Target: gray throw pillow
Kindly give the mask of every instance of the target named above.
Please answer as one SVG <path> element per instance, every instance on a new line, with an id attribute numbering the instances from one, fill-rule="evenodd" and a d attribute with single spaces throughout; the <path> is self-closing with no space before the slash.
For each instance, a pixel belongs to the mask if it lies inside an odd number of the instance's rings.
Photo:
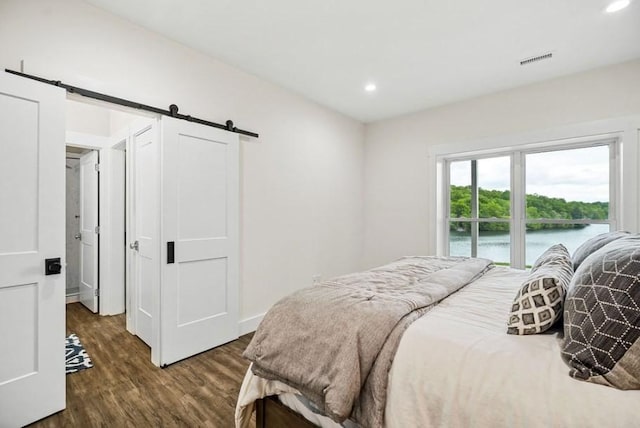
<path id="1" fill-rule="evenodd" d="M 574 271 L 577 271 L 581 263 L 590 255 L 609 243 L 626 236 L 629 236 L 629 232 L 623 231 L 615 231 L 613 232 L 608 232 L 592 237 L 579 246 L 574 253 L 572 257 Z"/>
<path id="2" fill-rule="evenodd" d="M 507 334 L 524 335 L 541 333 L 549 329 L 562 315 L 565 292 L 572 278 L 573 270 L 570 256 L 567 249 L 560 243 L 549 248 L 538 260 L 535 267 L 519 289 L 512 306 L 508 321 Z"/>
<path id="3" fill-rule="evenodd" d="M 640 235 L 629 235 L 608 244 L 585 259 L 576 272 L 568 290 L 564 313 L 564 329 L 565 339 L 562 352 L 563 357 L 571 367 L 570 376 L 578 379 L 622 389 L 640 389 Z"/>
<path id="4" fill-rule="evenodd" d="M 571 258 L 567 249 L 563 244 L 555 244 L 543 252 L 536 260 L 532 266 L 531 272 L 535 272 L 538 268 L 551 262 L 555 261 L 559 263 L 563 263 L 568 257 L 571 263 Z"/>

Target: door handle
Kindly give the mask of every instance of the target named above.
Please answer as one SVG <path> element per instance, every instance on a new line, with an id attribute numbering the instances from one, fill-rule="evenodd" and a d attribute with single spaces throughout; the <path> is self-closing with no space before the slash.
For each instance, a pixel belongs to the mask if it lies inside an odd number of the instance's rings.
<path id="1" fill-rule="evenodd" d="M 168 242 L 167 243 L 167 264 L 173 264 L 175 261 L 175 243 L 174 241 L 170 241 Z"/>
<path id="2" fill-rule="evenodd" d="M 77 240 L 81 240 L 82 235 L 80 234 L 82 233 L 79 233 L 77 234 L 73 237 Z"/>
<path id="3" fill-rule="evenodd" d="M 130 249 L 132 249 L 136 251 L 139 251 L 139 241 L 136 240 L 135 242 L 129 244 Z"/>
<path id="4" fill-rule="evenodd" d="M 51 258 L 49 259 L 45 259 L 45 275 L 49 275 L 60 274 L 61 272 L 62 267 L 61 263 L 60 258 Z"/>

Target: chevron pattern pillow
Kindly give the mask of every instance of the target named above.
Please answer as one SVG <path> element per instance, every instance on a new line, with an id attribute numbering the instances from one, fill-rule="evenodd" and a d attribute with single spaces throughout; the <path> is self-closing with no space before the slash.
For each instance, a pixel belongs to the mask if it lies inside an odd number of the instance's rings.
<path id="1" fill-rule="evenodd" d="M 547 330 L 562 316 L 565 291 L 571 280 L 573 273 L 572 262 L 568 251 L 564 245 L 558 243 L 545 251 L 536 262 L 529 276 L 521 286 L 514 300 L 508 321 L 507 333 L 515 335 L 527 335 L 541 333 Z"/>
<path id="2" fill-rule="evenodd" d="M 561 354 L 571 367 L 570 376 L 578 379 L 622 389 L 640 389 L 640 235 L 630 235 L 611 242 L 585 259 L 576 272 L 568 290 L 564 314 L 564 330 L 565 340 Z"/>

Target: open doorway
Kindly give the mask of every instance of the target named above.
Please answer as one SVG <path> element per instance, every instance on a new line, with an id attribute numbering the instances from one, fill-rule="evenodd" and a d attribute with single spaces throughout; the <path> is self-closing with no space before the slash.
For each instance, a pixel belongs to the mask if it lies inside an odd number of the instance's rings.
<path id="1" fill-rule="evenodd" d="M 99 151 L 99 280 L 99 311 L 101 315 L 126 314 L 126 329 L 150 347 L 151 362 L 158 366 L 165 366 L 238 338 L 239 166 L 239 136 L 235 133 L 173 117 L 140 117 L 107 107 L 105 135 L 90 135 L 91 130 L 67 127 L 67 145 Z M 71 102 L 66 119 L 84 128 L 100 122 L 93 115 L 104 115 L 105 106 Z M 118 219 L 122 220 L 126 212 L 126 229 L 118 229 Z"/>
<path id="2" fill-rule="evenodd" d="M 129 280 L 137 278 L 130 270 L 137 268 L 131 261 L 133 249 L 129 249 L 130 244 L 127 233 L 130 228 L 128 222 L 136 217 L 130 212 L 132 196 L 127 193 L 133 191 L 131 172 L 127 167 L 127 147 L 140 129 L 155 128 L 156 117 L 117 106 L 92 101 L 68 99 L 66 103 L 66 157 L 65 161 L 66 181 L 66 242 L 67 304 L 82 305 L 90 312 L 104 316 L 126 314 L 126 329 L 150 346 L 149 338 L 139 330 L 131 302 L 140 291 Z"/>
<path id="3" fill-rule="evenodd" d="M 66 279 L 66 299 L 67 303 L 79 302 L 93 313 L 99 313 L 99 192 L 100 192 L 98 179 L 99 159 L 98 151 L 71 146 L 66 146 L 65 178 L 66 186 L 66 213 L 65 217 L 66 227 L 66 255 L 65 259 Z"/>

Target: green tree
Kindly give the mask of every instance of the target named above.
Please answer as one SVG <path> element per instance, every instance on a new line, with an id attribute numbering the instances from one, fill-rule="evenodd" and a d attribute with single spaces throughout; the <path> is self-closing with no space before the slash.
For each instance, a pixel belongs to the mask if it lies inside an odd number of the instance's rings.
<path id="1" fill-rule="evenodd" d="M 526 208 L 527 218 L 532 219 L 548 218 L 553 219 L 588 219 L 603 220 L 608 218 L 608 202 L 589 202 L 572 201 L 568 202 L 562 198 L 553 198 L 536 194 L 526 195 Z M 480 188 L 478 196 L 479 204 L 479 218 L 510 218 L 510 191 L 488 190 Z M 470 186 L 451 186 L 450 193 L 450 202 L 451 216 L 458 218 L 469 218 L 471 214 L 471 191 Z M 583 228 L 584 224 L 555 224 L 534 223 L 526 225 L 528 230 L 574 228 Z M 509 231 L 509 224 L 502 223 L 481 222 L 478 228 L 482 231 Z M 469 222 L 451 222 L 450 229 L 468 232 L 470 228 Z"/>

